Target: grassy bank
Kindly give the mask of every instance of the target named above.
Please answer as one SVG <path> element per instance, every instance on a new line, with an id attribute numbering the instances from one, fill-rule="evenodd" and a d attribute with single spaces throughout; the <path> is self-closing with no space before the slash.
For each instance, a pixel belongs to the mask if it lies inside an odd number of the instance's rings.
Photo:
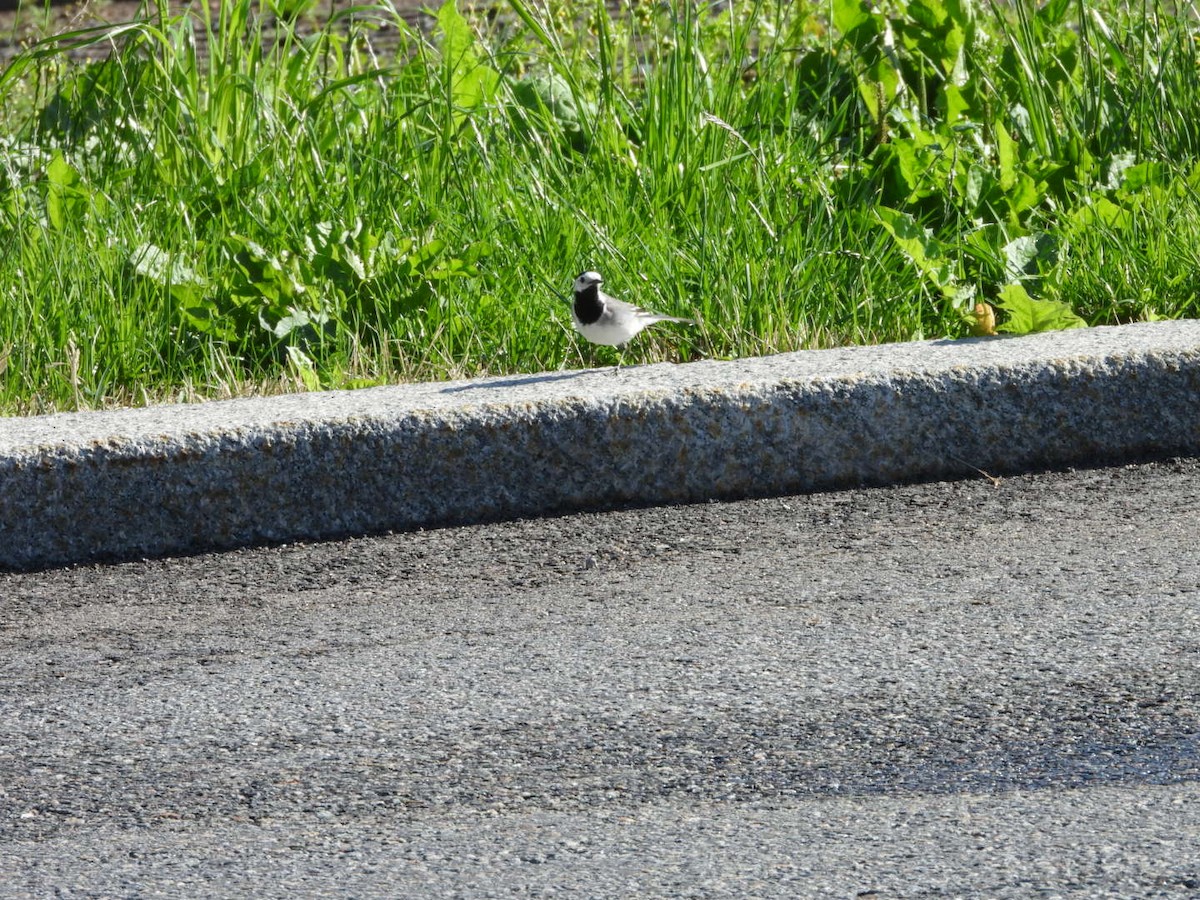
<path id="1" fill-rule="evenodd" d="M 560 294 L 583 268 L 603 271 L 612 292 L 649 307 L 703 319 L 705 327 L 639 336 L 626 361 L 736 356 L 807 347 L 963 335 L 996 325 L 1013 331 L 1200 315 L 1200 49 L 1188 14 L 1055 0 L 1042 7 L 914 0 L 867 13 L 859 3 L 735 2 L 726 10 L 636 0 L 614 19 L 598 4 L 512 0 L 498 17 L 469 19 L 447 3 L 430 38 L 414 32 L 387 6 L 365 8 L 304 37 L 280 23 L 266 40 L 258 6 L 221 3 L 220 21 L 149 5 L 134 23 L 70 35 L 31 48 L 0 74 L 0 411 L 18 413 L 545 369 L 609 361 L 575 339 Z M 75 43 L 101 41 L 115 48 L 104 63 L 75 64 L 65 52 Z M 382 56 L 370 38 L 383 26 L 399 37 Z"/>

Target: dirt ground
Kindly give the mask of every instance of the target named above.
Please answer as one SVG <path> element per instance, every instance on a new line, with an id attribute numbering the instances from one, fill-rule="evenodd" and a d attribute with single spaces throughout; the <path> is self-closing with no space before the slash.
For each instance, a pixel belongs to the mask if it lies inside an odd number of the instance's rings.
<path id="1" fill-rule="evenodd" d="M 0 0 L 0 64 L 9 59 L 25 47 L 41 39 L 84 28 L 133 20 L 147 4 L 134 0 L 79 0 L 45 3 Z M 409 24 L 427 29 L 434 19 L 422 10 L 438 7 L 440 0 L 394 0 L 395 7 Z M 319 0 L 301 20 L 301 25 L 315 28 L 339 10 L 362 4 L 353 0 Z M 194 4 L 172 2 L 168 5 L 173 9 L 185 8 Z M 380 35 L 382 44 L 388 42 L 385 28 Z M 103 52 L 105 48 L 101 44 L 97 52 Z M 220 3 L 213 2 L 214 11 Z"/>

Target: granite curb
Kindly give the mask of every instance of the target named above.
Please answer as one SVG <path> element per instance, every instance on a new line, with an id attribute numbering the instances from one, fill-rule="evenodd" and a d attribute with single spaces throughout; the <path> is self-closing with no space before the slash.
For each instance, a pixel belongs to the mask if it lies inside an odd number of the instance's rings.
<path id="1" fill-rule="evenodd" d="M 594 509 L 756 496 L 1067 466 L 1099 465 L 1200 452 L 1200 320 L 1088 329 L 1025 337 L 923 342 L 803 352 L 740 360 L 564 372 L 113 411 L 0 420 L 0 568 L 20 569 L 161 555 Z"/>

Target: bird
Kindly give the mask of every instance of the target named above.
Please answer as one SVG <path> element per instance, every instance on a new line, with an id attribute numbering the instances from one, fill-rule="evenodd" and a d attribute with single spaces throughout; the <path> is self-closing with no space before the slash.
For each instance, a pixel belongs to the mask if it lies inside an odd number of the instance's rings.
<path id="1" fill-rule="evenodd" d="M 694 325 L 698 324 L 695 320 L 667 315 L 643 309 L 615 298 L 599 289 L 604 279 L 596 271 L 585 271 L 575 279 L 572 290 L 573 296 L 572 318 L 575 329 L 587 340 L 592 343 L 620 348 L 645 328 L 658 322 L 673 322 Z M 614 372 L 621 368 L 619 362 Z"/>

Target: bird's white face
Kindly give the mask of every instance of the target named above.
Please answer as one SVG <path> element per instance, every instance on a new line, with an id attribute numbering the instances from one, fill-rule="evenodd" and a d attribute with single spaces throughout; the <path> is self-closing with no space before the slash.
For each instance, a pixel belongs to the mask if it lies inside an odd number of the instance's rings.
<path id="1" fill-rule="evenodd" d="M 577 292 L 585 290 L 594 285 L 602 284 L 603 280 L 600 274 L 594 271 L 586 271 L 579 275 L 575 280 L 573 286 L 573 291 Z"/>

